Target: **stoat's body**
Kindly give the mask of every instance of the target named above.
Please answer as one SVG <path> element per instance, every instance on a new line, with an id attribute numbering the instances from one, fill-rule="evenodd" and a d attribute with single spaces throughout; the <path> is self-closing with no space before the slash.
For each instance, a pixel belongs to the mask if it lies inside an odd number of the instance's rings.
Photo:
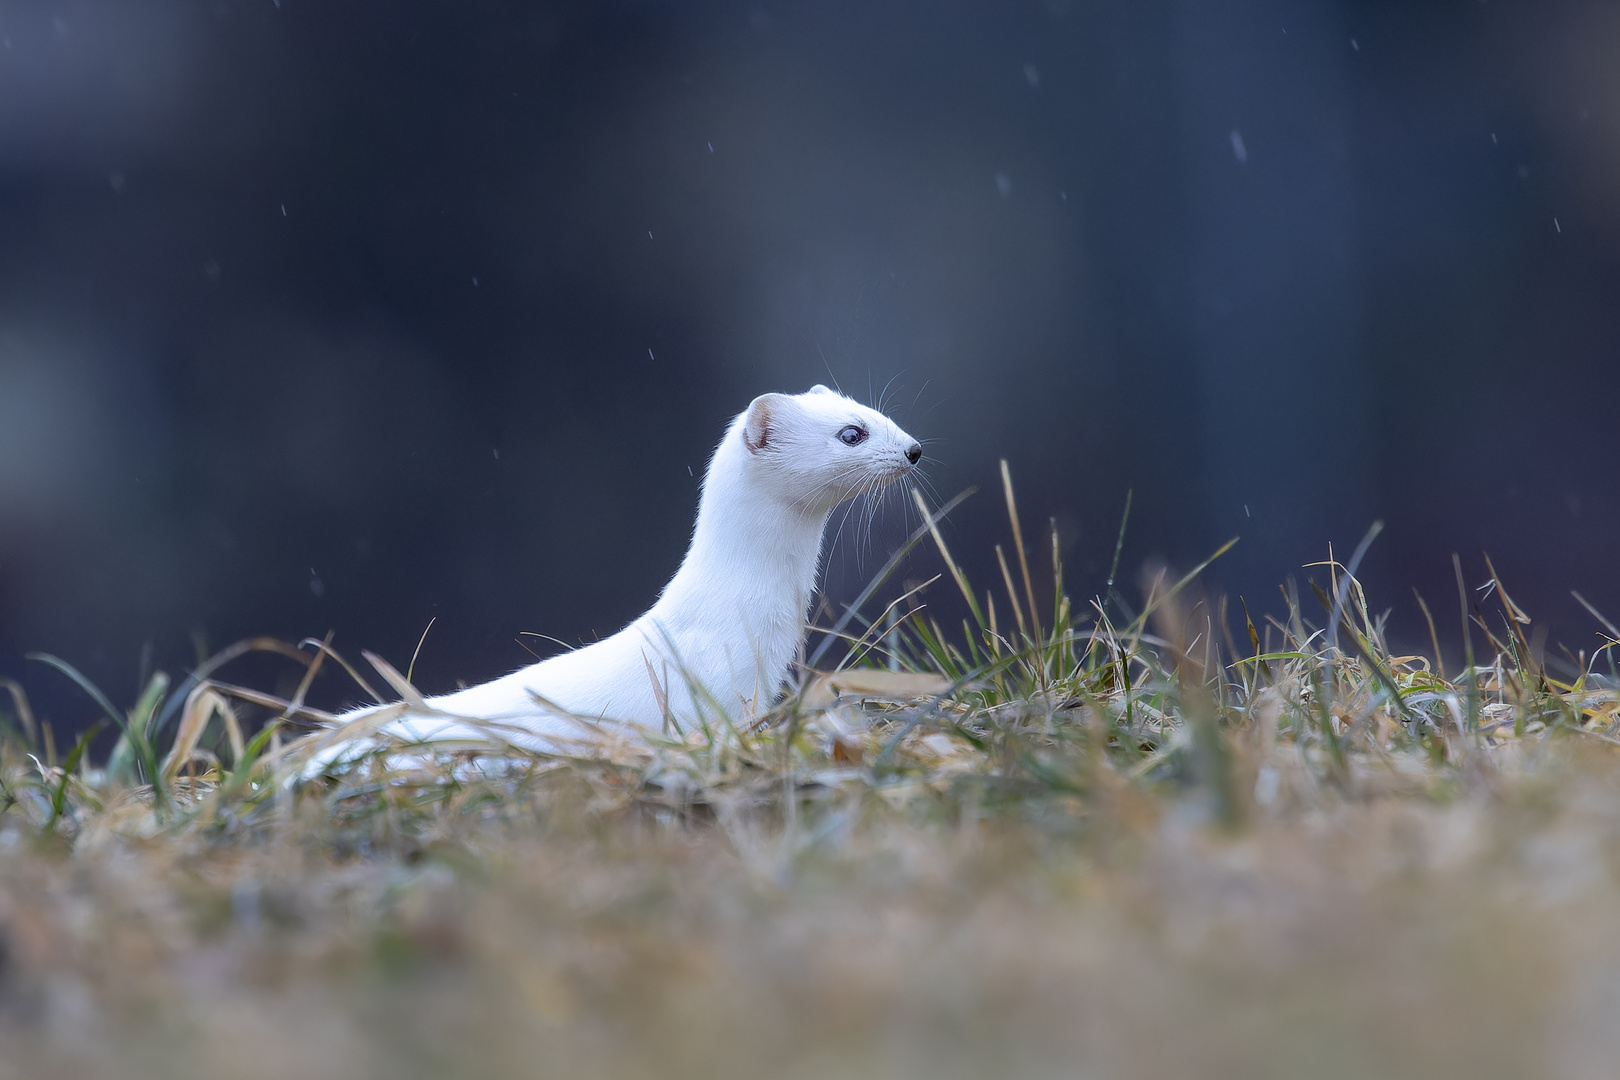
<path id="1" fill-rule="evenodd" d="M 488 740 L 492 726 L 458 723 L 458 717 L 495 722 L 492 729 L 516 744 L 548 749 L 584 733 L 579 717 L 623 722 L 656 732 L 670 725 L 688 732 L 701 723 L 737 722 L 767 707 L 780 691 L 803 637 L 803 626 L 818 575 L 825 526 L 833 509 L 845 500 L 891 484 L 912 469 L 921 456 L 919 443 L 882 414 L 821 386 L 799 395 L 766 394 L 756 399 L 730 426 L 706 470 L 692 543 L 679 569 L 651 609 L 615 635 L 483 684 L 426 701 L 427 708 L 390 722 L 384 730 L 410 741 Z M 345 713 L 344 721 L 377 713 L 382 706 Z"/>

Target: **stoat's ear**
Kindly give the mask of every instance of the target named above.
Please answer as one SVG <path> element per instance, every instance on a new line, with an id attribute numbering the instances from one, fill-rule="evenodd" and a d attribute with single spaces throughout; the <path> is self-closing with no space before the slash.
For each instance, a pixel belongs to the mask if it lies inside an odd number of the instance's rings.
<path id="1" fill-rule="evenodd" d="M 816 384 L 807 392 L 811 393 L 828 394 L 833 394 L 834 392 L 824 385 L 820 384 Z"/>
<path id="2" fill-rule="evenodd" d="M 744 444 L 751 453 L 760 453 L 769 445 L 775 434 L 775 429 L 785 398 L 783 394 L 769 393 L 760 396 L 753 400 L 747 411 L 743 429 Z"/>

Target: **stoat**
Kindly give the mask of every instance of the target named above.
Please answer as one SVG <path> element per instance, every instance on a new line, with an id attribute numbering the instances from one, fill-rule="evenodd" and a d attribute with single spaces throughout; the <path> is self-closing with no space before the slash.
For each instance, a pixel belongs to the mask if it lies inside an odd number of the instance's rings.
<path id="1" fill-rule="evenodd" d="M 491 731 L 515 745 L 547 751 L 582 736 L 590 720 L 618 721 L 652 732 L 676 733 L 748 719 L 770 705 L 782 689 L 799 646 L 821 559 L 825 526 L 840 502 L 885 488 L 914 469 L 922 454 L 919 442 L 882 414 L 822 385 L 798 395 L 771 393 L 757 397 L 730 425 L 707 467 L 691 542 L 684 560 L 651 609 L 613 636 L 455 693 L 426 699 L 426 710 L 398 705 L 363 708 L 339 717 L 346 722 L 389 710 L 385 731 L 407 741 L 488 741 Z"/>

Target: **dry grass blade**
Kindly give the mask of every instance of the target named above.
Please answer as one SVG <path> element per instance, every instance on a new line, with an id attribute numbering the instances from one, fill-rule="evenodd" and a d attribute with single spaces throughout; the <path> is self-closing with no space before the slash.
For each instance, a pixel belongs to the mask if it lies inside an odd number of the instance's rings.
<path id="1" fill-rule="evenodd" d="M 19 720 L 31 746 L 37 748 L 39 744 L 39 730 L 29 700 L 23 687 L 13 679 L 3 678 L 0 682 L 0 687 L 4 687 L 10 694 Z"/>
<path id="2" fill-rule="evenodd" d="M 334 714 L 305 705 L 299 706 L 288 700 L 247 687 L 210 680 L 207 685 L 222 694 L 276 711 L 281 715 L 323 725 L 334 723 L 338 717 Z"/>
<path id="3" fill-rule="evenodd" d="M 1176 597 L 1202 573 L 1210 565 L 1238 543 L 1239 537 L 1233 537 L 1192 570 L 1167 589 L 1156 587 L 1149 595 L 1142 612 L 1133 622 L 1126 636 L 1134 638 L 1139 635 L 1158 606 Z"/>
<path id="4" fill-rule="evenodd" d="M 1520 624 L 1529 624 L 1532 620 L 1511 598 L 1506 592 L 1501 580 L 1488 554 L 1484 554 L 1484 558 L 1491 577 L 1491 581 L 1506 614 L 1513 621 Z"/>
<path id="5" fill-rule="evenodd" d="M 1443 675 L 1445 671 L 1445 666 L 1439 644 L 1436 626 L 1431 612 L 1423 598 L 1414 587 L 1413 593 L 1428 627 L 1434 659 L 1434 670 Z"/>
<path id="6" fill-rule="evenodd" d="M 422 694 L 401 674 L 379 655 L 363 650 L 362 655 L 406 703 L 416 709 L 426 711 L 430 709 Z"/>
<path id="7" fill-rule="evenodd" d="M 1017 595 L 1012 576 L 1001 546 L 997 544 L 995 548 L 996 555 L 1020 637 L 1026 640 L 1031 640 L 1020 600 Z M 987 596 L 987 603 L 991 605 L 991 625 L 994 626 L 994 617 L 993 598 Z"/>
<path id="8" fill-rule="evenodd" d="M 299 644 L 316 648 L 322 653 L 328 655 L 339 664 L 355 683 L 376 703 L 383 704 L 383 699 L 346 659 L 329 645 L 329 640 L 319 640 L 312 638 L 306 638 Z"/>
<path id="9" fill-rule="evenodd" d="M 333 655 L 330 649 L 330 643 L 334 635 L 330 630 L 306 669 L 293 696 L 278 720 L 287 720 L 301 712 L 308 692 L 314 680 L 320 671 L 324 660 L 329 655 Z M 238 745 L 237 754 L 240 759 L 240 749 Z"/>
<path id="10" fill-rule="evenodd" d="M 667 736 L 672 730 L 678 733 L 679 729 L 669 709 L 667 690 L 654 669 L 650 658 L 644 653 L 643 658 L 649 680 L 660 714 L 663 719 L 663 731 Z"/>
<path id="11" fill-rule="evenodd" d="M 1603 614 L 1583 596 L 1578 592 L 1571 589 L 1571 594 L 1609 633 L 1612 639 L 1620 640 L 1620 629 Z"/>
<path id="12" fill-rule="evenodd" d="M 938 520 L 929 510 L 920 492 L 914 487 L 911 492 L 916 505 L 924 517 L 929 531 L 952 577 L 974 616 L 976 623 L 981 626 L 986 625 L 982 611 L 962 571 L 952 558 L 938 526 Z"/>
<path id="13" fill-rule="evenodd" d="M 432 616 L 429 620 L 422 633 L 414 650 L 405 675 L 406 680 L 410 681 L 414 673 L 414 667 L 416 663 L 429 632 L 436 621 L 436 616 Z M 329 634 L 327 644 L 332 640 Z"/>
<path id="14" fill-rule="evenodd" d="M 155 726 L 158 731 L 165 730 L 183 706 L 193 687 L 209 679 L 222 666 L 250 653 L 259 652 L 275 654 L 294 660 L 307 668 L 311 661 L 298 647 L 276 638 L 265 636 L 259 636 L 238 641 L 211 655 L 194 669 L 175 688 L 156 717 Z"/>
<path id="15" fill-rule="evenodd" d="M 825 708 L 841 698 L 903 702 L 939 697 L 953 690 L 953 681 L 935 673 L 858 669 L 816 675 L 803 692 L 801 699 L 805 708 Z"/>
<path id="16" fill-rule="evenodd" d="M 1000 469 L 1007 510 L 1015 543 L 1028 605 L 1029 621 L 1033 639 L 1041 638 L 1040 622 L 1019 518 L 1007 459 L 1000 459 Z"/>
<path id="17" fill-rule="evenodd" d="M 394 721 L 407 717 L 412 711 L 407 702 L 397 702 L 390 705 L 372 707 L 357 717 L 339 722 L 337 716 L 330 716 L 327 722 L 333 725 L 325 730 L 315 732 L 285 744 L 278 753 L 266 755 L 265 761 L 290 764 L 294 774 L 308 761 L 325 751 L 343 744 L 359 745 Z"/>
<path id="18" fill-rule="evenodd" d="M 1361 562 L 1374 541 L 1384 528 L 1383 520 L 1375 520 L 1353 553 L 1350 563 L 1345 567 L 1343 577 L 1334 584 L 1332 608 L 1329 617 L 1327 641 L 1330 649 L 1337 649 L 1340 621 L 1343 616 L 1346 599 L 1355 581 Z"/>
<path id="19" fill-rule="evenodd" d="M 164 761 L 162 772 L 167 779 L 174 780 L 184 763 L 190 760 L 210 720 L 215 715 L 219 715 L 228 729 L 234 733 L 233 750 L 236 760 L 240 760 L 242 747 L 240 729 L 228 700 L 210 684 L 205 682 L 193 688 L 187 697 L 173 745 Z"/>

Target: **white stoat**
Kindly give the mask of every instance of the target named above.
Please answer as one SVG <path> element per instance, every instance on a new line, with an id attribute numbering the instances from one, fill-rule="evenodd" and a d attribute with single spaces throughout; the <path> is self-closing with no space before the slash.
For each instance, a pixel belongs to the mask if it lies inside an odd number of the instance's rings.
<path id="1" fill-rule="evenodd" d="M 490 721 L 501 736 L 516 745 L 545 750 L 584 734 L 578 718 L 603 718 L 658 732 L 670 721 L 687 732 L 699 723 L 743 720 L 769 705 L 782 688 L 804 633 L 804 622 L 818 574 L 824 530 L 833 509 L 847 499 L 880 489 L 908 473 L 922 457 L 919 443 L 885 416 L 819 384 L 803 395 L 763 394 L 732 422 L 708 465 L 690 547 L 678 571 L 649 611 L 609 638 L 455 693 L 425 700 L 428 707 L 387 723 L 383 730 L 410 741 L 488 740 L 488 728 L 456 722 L 458 717 Z M 349 721 L 397 706 L 359 709 L 340 718 Z"/>

